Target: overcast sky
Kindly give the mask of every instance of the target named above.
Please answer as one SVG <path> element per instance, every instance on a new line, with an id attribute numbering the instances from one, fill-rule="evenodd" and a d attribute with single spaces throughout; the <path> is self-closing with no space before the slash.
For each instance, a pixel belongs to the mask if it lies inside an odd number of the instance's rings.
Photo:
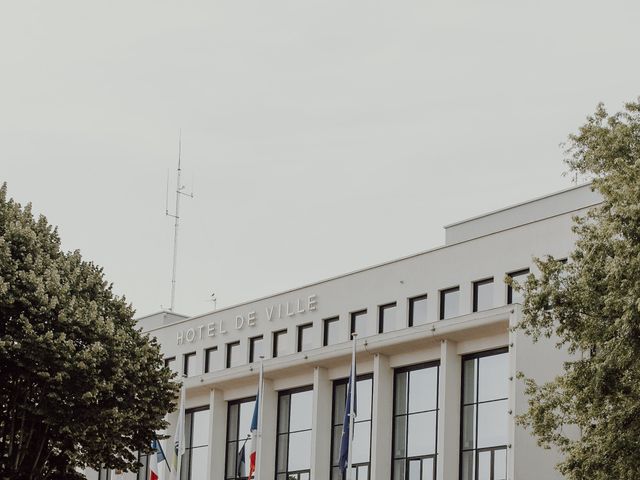
<path id="1" fill-rule="evenodd" d="M 65 249 L 80 249 L 85 257 L 103 266 L 108 278 L 144 315 L 169 305 L 173 222 L 164 216 L 167 170 L 176 168 L 178 133 L 182 128 L 184 179 L 196 198 L 183 201 L 176 311 L 194 315 L 213 309 L 209 294 L 216 292 L 219 308 L 443 244 L 443 225 L 569 186 L 559 145 L 602 100 L 612 112 L 640 94 L 640 1 L 536 1 L 344 0 L 174 1 L 19 1 L 0 4 L 0 181 L 8 181 L 10 196 L 28 203 L 59 227 Z"/>

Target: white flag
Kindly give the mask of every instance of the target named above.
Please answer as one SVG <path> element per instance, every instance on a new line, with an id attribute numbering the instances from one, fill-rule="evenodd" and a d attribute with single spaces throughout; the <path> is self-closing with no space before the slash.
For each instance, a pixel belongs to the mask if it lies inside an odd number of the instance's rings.
<path id="1" fill-rule="evenodd" d="M 178 418 L 174 439 L 174 468 L 173 470 L 175 479 L 180 479 L 181 465 L 182 457 L 185 452 L 185 388 L 183 383 L 181 389 Z"/>

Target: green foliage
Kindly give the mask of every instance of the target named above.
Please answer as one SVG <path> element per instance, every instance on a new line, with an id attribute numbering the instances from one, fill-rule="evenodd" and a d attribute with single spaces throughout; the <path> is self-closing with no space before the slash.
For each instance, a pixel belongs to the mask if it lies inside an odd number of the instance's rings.
<path id="1" fill-rule="evenodd" d="M 578 237 L 575 250 L 566 264 L 552 258 L 536 261 L 540 276 L 529 275 L 524 287 L 525 299 L 523 320 L 518 327 L 537 339 L 541 336 L 552 337 L 573 354 L 574 360 L 566 363 L 562 374 L 549 383 L 539 386 L 531 379 L 526 380 L 530 409 L 518 421 L 531 428 L 542 446 L 556 445 L 564 454 L 564 461 L 557 467 L 569 479 L 599 479 L 638 480 L 640 474 L 640 102 L 627 104 L 622 112 L 609 116 L 601 104 L 576 134 L 569 137 L 566 161 L 571 171 L 592 178 L 592 187 L 602 194 L 604 201 L 585 216 L 575 220 L 574 231 Z"/>
<path id="2" fill-rule="evenodd" d="M 7 187 L 0 188 L 0 478 L 22 479 L 41 478 L 84 478 L 76 471 L 87 466 L 135 469 L 137 462 L 136 451 L 148 451 L 154 431 L 164 427 L 164 415 L 173 409 L 175 390 L 170 371 L 164 367 L 157 342 L 135 329 L 132 308 L 121 298 L 114 295 L 99 266 L 82 260 L 79 252 L 62 252 L 57 231 L 50 226 L 44 217 L 33 218 L 30 205 L 23 207 L 7 197 Z"/>

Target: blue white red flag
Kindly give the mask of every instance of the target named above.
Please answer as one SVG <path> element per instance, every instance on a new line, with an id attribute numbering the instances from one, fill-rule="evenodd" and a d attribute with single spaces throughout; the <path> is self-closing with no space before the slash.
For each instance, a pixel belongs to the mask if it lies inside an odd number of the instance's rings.
<path id="1" fill-rule="evenodd" d="M 346 472 L 348 464 L 349 451 L 351 442 L 352 434 L 350 431 L 351 394 L 351 389 L 355 387 L 353 380 L 354 376 L 352 371 L 349 378 L 347 393 L 346 398 L 345 410 L 341 440 L 339 463 L 339 467 L 344 480 L 346 477 Z M 354 418 L 356 413 L 356 402 L 354 402 Z M 357 392 L 354 389 L 354 399 Z"/>
<path id="2" fill-rule="evenodd" d="M 249 451 L 250 463 L 248 479 L 253 477 L 251 476 L 255 473 L 256 467 L 257 444 L 258 430 L 258 421 L 259 401 L 260 393 L 258 392 L 255 403 L 250 429 L 250 444 Z"/>

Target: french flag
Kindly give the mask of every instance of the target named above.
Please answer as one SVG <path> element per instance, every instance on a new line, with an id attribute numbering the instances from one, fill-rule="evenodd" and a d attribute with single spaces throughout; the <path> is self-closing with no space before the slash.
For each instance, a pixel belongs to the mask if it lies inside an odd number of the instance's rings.
<path id="1" fill-rule="evenodd" d="M 149 454 L 149 480 L 159 480 L 159 465 L 162 461 L 166 461 L 165 455 L 161 445 L 157 438 L 153 438 L 151 447 L 153 452 Z"/>
<path id="2" fill-rule="evenodd" d="M 255 404 L 250 429 L 250 441 L 249 454 L 250 462 L 249 473 L 248 478 L 252 478 L 253 474 L 255 473 L 256 467 L 257 441 L 258 433 L 258 421 L 259 391 L 255 402 Z"/>

